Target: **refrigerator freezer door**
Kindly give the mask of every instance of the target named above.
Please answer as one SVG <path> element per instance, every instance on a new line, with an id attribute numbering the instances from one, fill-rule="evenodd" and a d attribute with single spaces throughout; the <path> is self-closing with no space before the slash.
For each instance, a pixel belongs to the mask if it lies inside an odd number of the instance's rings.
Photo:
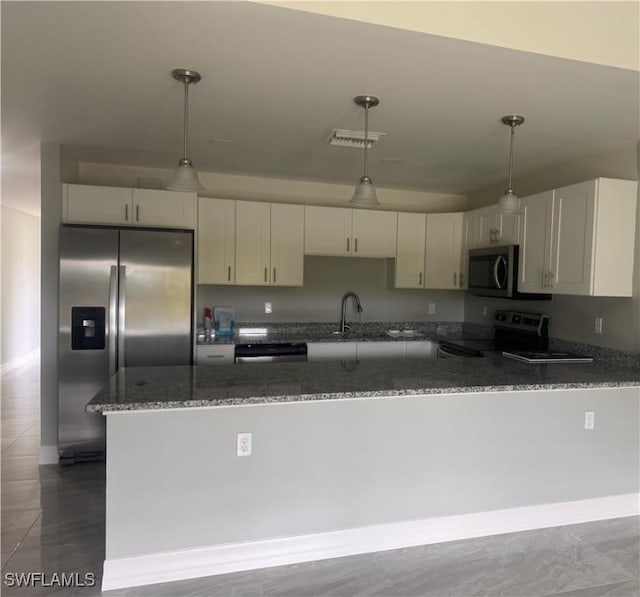
<path id="1" fill-rule="evenodd" d="M 63 457 L 70 455 L 89 455 L 94 451 L 104 451 L 104 417 L 99 414 L 85 412 L 85 405 L 105 384 L 115 368 L 115 353 L 108 348 L 114 344 L 115 324 L 116 269 L 118 254 L 118 230 L 62 226 L 60 236 L 59 387 L 59 428 L 58 447 Z"/>
<path id="2" fill-rule="evenodd" d="M 147 366 L 190 365 L 192 361 L 192 284 L 193 236 L 191 231 L 120 230 L 120 333 L 124 332 L 124 343 L 120 337 L 118 366 Z"/>

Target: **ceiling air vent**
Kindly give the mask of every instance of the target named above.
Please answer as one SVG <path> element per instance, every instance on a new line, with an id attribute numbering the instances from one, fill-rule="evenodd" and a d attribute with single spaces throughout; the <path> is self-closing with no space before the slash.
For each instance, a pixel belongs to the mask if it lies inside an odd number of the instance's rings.
<path id="1" fill-rule="evenodd" d="M 361 131 L 341 129 L 332 129 L 329 139 L 329 143 L 336 146 L 349 147 L 363 149 L 364 147 L 365 131 Z M 382 137 L 386 135 L 386 133 L 369 131 L 367 148 L 369 149 Z"/>

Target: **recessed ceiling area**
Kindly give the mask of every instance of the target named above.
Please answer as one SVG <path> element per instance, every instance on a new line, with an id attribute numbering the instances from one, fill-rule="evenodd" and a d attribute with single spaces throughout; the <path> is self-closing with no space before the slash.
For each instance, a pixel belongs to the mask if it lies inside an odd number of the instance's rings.
<path id="1" fill-rule="evenodd" d="M 60 143 L 76 160 L 172 168 L 181 156 L 183 88 L 169 74 L 176 67 L 194 68 L 204 76 L 190 91 L 191 157 L 198 170 L 355 184 L 361 173 L 362 151 L 328 144 L 331 129 L 362 129 L 362 111 L 352 102 L 355 95 L 370 94 L 380 97 L 380 105 L 370 111 L 369 129 L 387 133 L 370 151 L 370 173 L 376 186 L 461 194 L 506 177 L 509 135 L 499 118 L 510 113 L 524 114 L 527 122 L 518 129 L 514 175 L 638 142 L 639 130 L 639 72 L 592 64 L 248 2 L 2 2 L 2 202 L 32 212 L 39 201 L 39 164 L 35 158 L 40 142 Z"/>

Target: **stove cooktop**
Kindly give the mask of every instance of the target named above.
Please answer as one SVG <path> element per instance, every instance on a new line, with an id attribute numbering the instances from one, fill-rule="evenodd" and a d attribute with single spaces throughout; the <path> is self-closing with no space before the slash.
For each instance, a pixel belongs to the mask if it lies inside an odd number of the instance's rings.
<path id="1" fill-rule="evenodd" d="M 502 354 L 505 357 L 520 361 L 527 363 L 580 363 L 593 361 L 593 357 L 564 352 L 553 352 L 503 351 Z"/>

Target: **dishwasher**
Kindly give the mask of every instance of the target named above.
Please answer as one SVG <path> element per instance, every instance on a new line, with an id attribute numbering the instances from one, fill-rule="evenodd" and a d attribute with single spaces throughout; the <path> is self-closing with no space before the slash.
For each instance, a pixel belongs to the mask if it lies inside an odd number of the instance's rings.
<path id="1" fill-rule="evenodd" d="M 243 363 L 260 363 L 267 362 L 271 363 L 282 362 L 296 362 L 307 361 L 307 343 L 256 343 L 254 344 L 236 344 L 234 354 L 234 362 L 238 364 Z"/>

